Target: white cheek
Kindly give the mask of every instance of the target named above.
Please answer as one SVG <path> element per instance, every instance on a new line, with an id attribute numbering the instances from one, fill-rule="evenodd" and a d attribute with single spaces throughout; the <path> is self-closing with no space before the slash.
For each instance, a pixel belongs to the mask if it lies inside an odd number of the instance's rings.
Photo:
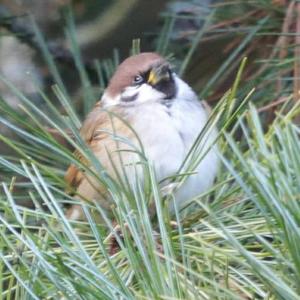
<path id="1" fill-rule="evenodd" d="M 106 108 L 110 106 L 112 106 L 118 104 L 120 101 L 120 96 L 112 97 L 108 94 L 105 91 L 103 95 L 102 94 L 101 102 L 103 103 L 103 107 Z"/>
<path id="2" fill-rule="evenodd" d="M 121 94 L 121 95 L 120 99 L 124 99 L 129 98 L 129 99 L 136 96 L 139 92 L 139 88 L 136 86 L 132 86 L 125 88 L 125 89 Z"/>

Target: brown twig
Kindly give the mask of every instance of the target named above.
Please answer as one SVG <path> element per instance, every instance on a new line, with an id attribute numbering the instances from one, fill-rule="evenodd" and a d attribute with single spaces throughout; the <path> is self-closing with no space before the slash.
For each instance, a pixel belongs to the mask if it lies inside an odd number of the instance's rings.
<path id="1" fill-rule="evenodd" d="M 282 58 L 285 56 L 285 52 L 287 48 L 285 45 L 287 45 L 287 40 L 288 36 L 286 35 L 281 35 L 277 40 L 274 46 L 273 45 L 273 49 L 267 59 L 269 61 L 271 61 L 277 55 L 278 51 L 279 48 L 281 52 L 278 56 Z M 283 22 L 281 32 L 288 32 L 288 28 L 291 26 L 292 20 L 292 16 L 295 2 L 293 0 L 289 5 L 286 11 L 285 17 Z M 253 73 L 249 79 L 250 81 L 252 78 L 256 78 L 259 76 L 268 68 L 270 64 L 267 62 L 262 65 L 255 73 Z M 280 90 L 281 92 L 281 87 L 277 86 L 277 91 Z M 281 83 L 281 78 L 280 81 Z"/>
<path id="2" fill-rule="evenodd" d="M 297 35 L 295 37 L 295 41 L 294 60 L 294 100 L 295 102 L 299 101 L 300 97 L 300 3 L 297 3 L 296 10 L 297 14 L 296 25 L 296 31 Z"/>
<path id="3" fill-rule="evenodd" d="M 258 108 L 258 112 L 260 113 L 265 112 L 270 110 L 274 111 L 272 110 L 279 105 L 284 103 L 290 99 L 290 97 L 280 97 L 278 100 L 274 101 L 273 101 L 270 103 L 260 108 Z"/>
<path id="4" fill-rule="evenodd" d="M 279 53 L 278 57 L 281 62 L 287 55 L 288 54 L 287 47 L 289 43 L 289 36 L 287 35 L 281 35 L 278 39 L 277 46 L 280 50 L 279 49 Z M 295 1 L 292 1 L 289 6 L 286 12 L 286 14 L 282 27 L 282 32 L 288 32 L 293 20 L 293 14 L 295 3 Z M 280 72 L 279 75 L 277 82 L 277 92 L 280 93 L 282 89 L 282 75 Z"/>
<path id="5" fill-rule="evenodd" d="M 46 131 L 50 133 L 51 134 L 55 134 L 59 135 L 63 136 L 62 135 L 57 129 L 53 128 L 46 128 Z M 65 133 L 69 136 L 72 137 L 73 135 L 70 129 L 65 129 Z"/>
<path id="6" fill-rule="evenodd" d="M 257 13 L 261 13 L 261 11 L 257 9 L 252 11 L 251 11 L 241 16 L 228 20 L 220 22 L 216 24 L 212 25 L 208 28 L 208 31 L 224 27 L 234 24 L 239 23 L 244 20 Z"/>
<path id="7" fill-rule="evenodd" d="M 232 19 L 220 22 L 212 25 L 207 28 L 207 32 L 211 32 L 211 31 L 225 27 L 227 27 L 234 24 L 240 23 L 251 16 L 256 14 L 257 13 L 261 11 L 259 10 L 254 10 L 242 16 L 237 17 Z M 190 31 L 185 31 L 181 33 L 179 37 L 180 39 L 184 38 L 188 38 L 188 37 L 196 34 L 197 32 L 197 30 L 188 30 Z M 220 33 L 222 34 L 217 34 L 212 36 L 206 37 L 201 40 L 202 42 L 206 39 L 211 39 L 215 38 L 215 36 L 219 37 L 220 36 L 224 36 L 224 33 Z"/>

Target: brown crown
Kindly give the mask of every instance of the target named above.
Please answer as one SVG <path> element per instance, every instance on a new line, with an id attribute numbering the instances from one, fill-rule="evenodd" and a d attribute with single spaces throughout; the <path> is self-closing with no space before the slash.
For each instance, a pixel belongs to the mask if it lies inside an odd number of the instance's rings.
<path id="1" fill-rule="evenodd" d="M 139 74 L 147 71 L 153 66 L 161 63 L 165 63 L 165 61 L 159 54 L 152 52 L 147 52 L 132 56 L 126 59 L 121 63 L 112 77 L 109 83 L 108 87 L 106 91 L 110 97 L 114 97 L 122 92 L 124 88 L 132 84 L 134 77 Z"/>

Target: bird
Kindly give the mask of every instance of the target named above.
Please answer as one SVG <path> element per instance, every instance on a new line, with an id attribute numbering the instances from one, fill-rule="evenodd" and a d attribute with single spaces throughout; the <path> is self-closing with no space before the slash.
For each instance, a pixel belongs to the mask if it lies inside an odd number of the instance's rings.
<path id="1" fill-rule="evenodd" d="M 147 161 L 153 166 L 157 180 L 161 181 L 176 174 L 182 165 L 193 144 L 207 123 L 210 113 L 208 106 L 203 100 L 199 100 L 192 88 L 182 79 L 178 75 L 168 61 L 156 52 L 144 52 L 128 57 L 118 66 L 101 98 L 86 118 L 79 132 L 83 140 L 110 176 L 115 178 L 115 168 L 120 169 L 122 164 L 126 170 L 126 175 L 129 179 L 130 184 L 134 184 L 138 174 L 139 179 L 143 181 L 143 174 L 138 169 L 137 164 L 140 158 L 135 150 L 141 144 Z M 187 201 L 206 191 L 213 185 L 218 169 L 218 148 L 214 142 L 218 134 L 217 128 L 213 127 L 206 135 L 201 144 L 203 157 L 186 181 L 174 192 L 174 199 L 179 208 L 184 206 Z M 67 170 L 65 177 L 68 186 L 75 190 L 80 199 L 97 202 L 108 210 L 110 206 L 109 193 L 104 186 L 78 166 L 71 164 Z M 73 221 L 83 218 L 83 213 L 80 205 L 74 204 L 67 211 L 66 216 Z M 80 160 L 85 161 L 78 153 L 77 154 Z M 170 205 L 170 212 L 175 211 Z"/>

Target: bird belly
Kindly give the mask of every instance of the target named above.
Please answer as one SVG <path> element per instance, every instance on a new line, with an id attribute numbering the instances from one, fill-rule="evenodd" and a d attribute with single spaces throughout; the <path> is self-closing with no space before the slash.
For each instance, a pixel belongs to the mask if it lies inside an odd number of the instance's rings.
<path id="1" fill-rule="evenodd" d="M 202 138 L 195 152 L 192 160 L 198 162 L 189 170 L 183 169 L 183 172 L 193 172 L 187 178 L 180 188 L 175 193 L 175 197 L 178 207 L 182 207 L 186 202 L 208 190 L 212 186 L 217 173 L 218 165 L 217 145 L 213 145 L 217 136 L 217 132 L 216 128 L 211 128 Z M 177 101 L 172 108 L 173 121 L 180 134 L 184 148 L 184 156 L 185 158 L 192 146 L 208 121 L 208 113 L 200 101 Z M 174 210 L 172 206 L 170 210 Z"/>
<path id="2" fill-rule="evenodd" d="M 207 121 L 207 113 L 201 105 L 197 102 L 178 101 L 169 109 L 162 107 L 149 106 L 149 112 L 144 111 L 142 114 L 137 114 L 144 117 L 135 121 L 135 128 L 143 144 L 147 157 L 154 167 L 159 182 L 167 177 L 176 175 L 191 147 Z M 193 170 L 193 174 L 189 176 L 183 184 L 175 193 L 176 203 L 181 207 L 190 199 L 207 190 L 212 185 L 217 172 L 218 159 L 216 146 L 214 146 L 205 156 Z M 201 151 L 197 154 L 199 158 L 213 142 L 216 136 L 216 130 L 213 130 L 209 135 L 205 137 L 206 141 L 204 145 L 200 145 Z M 173 206 L 169 209 L 173 210 Z"/>

